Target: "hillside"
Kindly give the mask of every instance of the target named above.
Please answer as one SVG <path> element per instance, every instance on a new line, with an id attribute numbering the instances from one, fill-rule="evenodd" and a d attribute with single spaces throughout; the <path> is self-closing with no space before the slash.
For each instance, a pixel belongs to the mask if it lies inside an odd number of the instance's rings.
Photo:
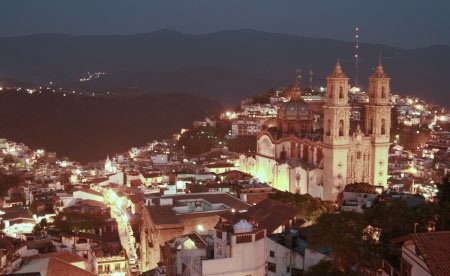
<path id="1" fill-rule="evenodd" d="M 352 61 L 353 42 L 303 37 L 246 30 L 226 31 L 201 35 L 191 35 L 168 30 L 162 30 L 155 32 L 135 35 L 83 36 L 48 34 L 0 38 L 0 78 L 9 78 L 38 83 L 53 81 L 62 86 L 80 89 L 102 91 L 120 90 L 131 87 L 135 90 L 143 92 L 172 93 L 191 93 L 210 97 L 222 101 L 235 103 L 244 97 L 253 95 L 268 89 L 292 83 L 295 68 L 299 66 L 306 72 L 311 68 L 314 72 L 314 84 L 323 84 L 335 61 L 339 57 L 349 77 L 354 77 Z M 380 50 L 383 54 L 383 62 L 387 72 L 392 78 L 392 86 L 395 91 L 405 94 L 420 95 L 426 99 L 446 104 L 450 102 L 450 91 L 445 81 L 450 78 L 450 46 L 434 46 L 409 50 L 384 45 L 366 44 L 362 43 L 360 47 L 361 53 L 359 80 L 364 86 L 373 67 L 377 63 Z M 78 79 L 90 72 L 106 72 L 105 76 L 91 81 L 80 83 Z M 305 86 L 307 77 L 305 73 L 304 82 Z"/>
<path id="2" fill-rule="evenodd" d="M 73 159 L 84 162 L 102 159 L 109 153 L 114 153 L 127 150 L 133 146 L 140 146 L 154 139 L 168 138 L 183 127 L 190 127 L 194 120 L 203 119 L 205 115 L 215 114 L 221 110 L 221 105 L 215 102 L 202 97 L 183 94 L 150 94 L 132 97 L 121 97 L 115 96 L 103 97 L 73 96 L 64 97 L 51 93 L 30 95 L 23 93 L 0 93 L 0 137 L 22 142 L 32 147 L 43 147 L 51 151 L 56 151 L 59 156 L 67 156 Z"/>

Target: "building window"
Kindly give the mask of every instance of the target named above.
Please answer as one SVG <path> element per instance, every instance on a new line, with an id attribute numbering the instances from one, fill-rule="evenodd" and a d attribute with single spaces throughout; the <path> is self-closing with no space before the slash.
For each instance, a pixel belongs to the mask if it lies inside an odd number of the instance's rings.
<path id="1" fill-rule="evenodd" d="M 218 255 L 222 255 L 222 244 L 218 242 L 217 245 L 217 253 Z"/>
<path id="2" fill-rule="evenodd" d="M 369 134 L 372 134 L 373 132 L 373 119 L 370 119 L 369 128 Z"/>
<path id="3" fill-rule="evenodd" d="M 386 121 L 383 117 L 381 124 L 381 134 L 384 134 L 382 135 L 386 134 Z"/>
<path id="4" fill-rule="evenodd" d="M 341 120 L 339 122 L 339 136 L 344 136 L 344 122 L 345 121 Z"/>
<path id="5" fill-rule="evenodd" d="M 330 86 L 330 88 L 328 92 L 329 96 L 329 98 L 333 98 L 333 86 Z"/>
<path id="6" fill-rule="evenodd" d="M 274 263 L 268 262 L 267 270 L 271 272 L 277 273 L 276 272 L 276 264 Z"/>
<path id="7" fill-rule="evenodd" d="M 401 275 L 404 276 L 410 276 L 411 274 L 412 265 L 407 262 L 406 260 L 402 259 L 401 262 Z"/>
<path id="8" fill-rule="evenodd" d="M 343 88 L 344 87 L 340 86 L 339 91 L 339 98 L 342 99 L 344 98 Z"/>
<path id="9" fill-rule="evenodd" d="M 98 268 L 98 273 L 103 273 L 103 265 L 99 265 Z"/>
<path id="10" fill-rule="evenodd" d="M 115 264 L 115 270 L 116 272 L 120 271 L 121 267 L 120 269 L 120 264 L 118 263 L 119 264 Z"/>
<path id="11" fill-rule="evenodd" d="M 361 153 L 359 150 L 357 153 L 357 159 L 361 159 Z"/>
<path id="12" fill-rule="evenodd" d="M 274 251 L 270 250 L 270 257 L 275 257 L 275 255 Z"/>
<path id="13" fill-rule="evenodd" d="M 382 86 L 381 94 L 381 98 L 384 98 L 382 99 L 386 98 L 386 95 L 385 88 L 386 87 Z"/>

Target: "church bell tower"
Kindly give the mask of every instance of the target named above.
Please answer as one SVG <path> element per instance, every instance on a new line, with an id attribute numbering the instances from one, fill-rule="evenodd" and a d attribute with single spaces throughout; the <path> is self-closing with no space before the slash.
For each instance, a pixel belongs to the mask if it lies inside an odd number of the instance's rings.
<path id="1" fill-rule="evenodd" d="M 372 150 L 370 181 L 372 185 L 387 187 L 388 169 L 388 160 L 387 160 L 390 143 L 391 113 L 390 96 L 390 78 L 384 73 L 384 69 L 380 62 L 377 66 L 374 73 L 369 78 L 369 102 L 366 106 L 366 120 L 365 122 L 366 136 L 369 136 L 371 140 Z"/>
<path id="2" fill-rule="evenodd" d="M 335 200 L 338 194 L 342 191 L 346 184 L 347 170 L 347 158 L 349 146 L 350 108 L 348 101 L 349 86 L 348 82 L 349 78 L 345 75 L 338 61 L 331 75 L 327 79 L 327 89 L 326 102 L 324 106 L 324 133 L 323 137 L 324 147 L 324 166 L 323 189 L 323 200 Z"/>

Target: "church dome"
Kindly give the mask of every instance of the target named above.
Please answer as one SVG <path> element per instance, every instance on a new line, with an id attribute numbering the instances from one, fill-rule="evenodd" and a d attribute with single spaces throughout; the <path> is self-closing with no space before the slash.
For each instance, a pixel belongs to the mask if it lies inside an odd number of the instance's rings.
<path id="1" fill-rule="evenodd" d="M 309 120 L 310 118 L 310 111 L 308 105 L 302 100 L 291 100 L 291 101 L 283 103 L 278 112 L 278 119 L 285 120 Z"/>

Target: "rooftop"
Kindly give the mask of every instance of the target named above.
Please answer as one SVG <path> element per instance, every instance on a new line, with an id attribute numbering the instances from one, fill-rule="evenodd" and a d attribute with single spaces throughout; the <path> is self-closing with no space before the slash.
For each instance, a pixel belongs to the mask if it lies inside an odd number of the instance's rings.
<path id="1" fill-rule="evenodd" d="M 433 275 L 438 276 L 450 275 L 450 231 L 443 231 L 439 232 L 434 232 L 418 233 L 413 235 L 413 240 L 415 245 L 422 256 L 425 262 Z"/>

